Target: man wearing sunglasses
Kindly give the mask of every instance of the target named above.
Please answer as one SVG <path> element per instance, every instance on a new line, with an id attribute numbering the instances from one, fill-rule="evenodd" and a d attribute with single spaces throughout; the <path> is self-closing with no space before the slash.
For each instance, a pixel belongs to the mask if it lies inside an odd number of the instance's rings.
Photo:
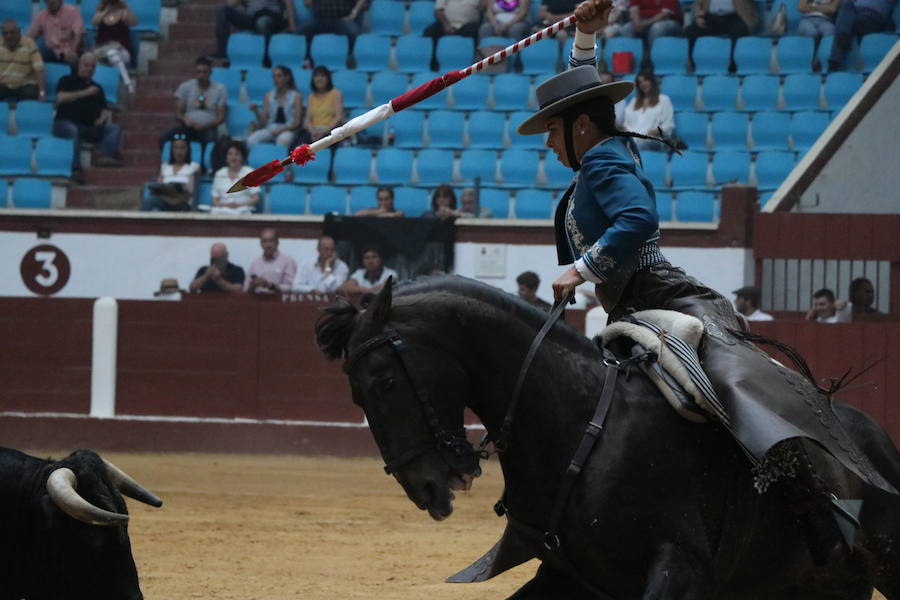
<path id="1" fill-rule="evenodd" d="M 182 135 L 187 140 L 200 142 L 204 147 L 208 144 L 214 144 L 218 138 L 218 128 L 225 119 L 227 106 L 227 91 L 223 85 L 210 79 L 212 69 L 210 60 L 201 56 L 195 62 L 195 77 L 180 84 L 175 92 L 175 118 L 179 125 L 163 133 L 159 141 L 160 147 L 177 135 Z"/>

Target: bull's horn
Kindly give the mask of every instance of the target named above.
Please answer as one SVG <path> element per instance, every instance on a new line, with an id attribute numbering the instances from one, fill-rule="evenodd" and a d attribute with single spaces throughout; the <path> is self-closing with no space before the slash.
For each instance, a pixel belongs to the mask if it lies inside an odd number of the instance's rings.
<path id="1" fill-rule="evenodd" d="M 161 507 L 163 503 L 161 499 L 151 492 L 142 486 L 131 477 L 112 463 L 104 459 L 108 476 L 112 484 L 124 495 L 149 505 L 156 507 Z"/>
<path id="2" fill-rule="evenodd" d="M 112 526 L 127 523 L 129 519 L 128 515 L 109 511 L 95 506 L 80 496 L 76 491 L 77 483 L 77 477 L 73 471 L 63 467 L 53 471 L 48 478 L 46 486 L 49 495 L 58 508 L 73 518 L 80 521 L 94 525 L 105 526 Z"/>

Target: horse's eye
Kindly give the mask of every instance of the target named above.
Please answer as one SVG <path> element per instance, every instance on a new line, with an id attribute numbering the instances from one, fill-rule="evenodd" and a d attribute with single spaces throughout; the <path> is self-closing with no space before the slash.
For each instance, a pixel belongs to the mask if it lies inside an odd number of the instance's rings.
<path id="1" fill-rule="evenodd" d="M 386 391 L 391 390 L 394 386 L 394 378 L 390 376 L 386 376 L 378 380 L 376 383 L 377 386 L 380 391 Z"/>

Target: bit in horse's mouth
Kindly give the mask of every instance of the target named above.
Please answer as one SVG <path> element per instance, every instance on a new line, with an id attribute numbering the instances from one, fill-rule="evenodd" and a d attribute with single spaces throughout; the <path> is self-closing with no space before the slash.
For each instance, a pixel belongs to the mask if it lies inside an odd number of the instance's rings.
<path id="1" fill-rule="evenodd" d="M 451 490 L 458 490 L 467 491 L 471 489 L 474 478 L 474 476 L 468 473 L 462 473 L 453 471 L 448 477 L 448 484 Z"/>

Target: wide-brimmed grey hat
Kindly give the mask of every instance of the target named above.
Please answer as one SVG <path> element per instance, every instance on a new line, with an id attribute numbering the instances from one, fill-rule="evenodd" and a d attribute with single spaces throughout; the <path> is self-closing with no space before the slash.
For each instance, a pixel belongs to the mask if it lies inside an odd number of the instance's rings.
<path id="1" fill-rule="evenodd" d="M 517 131 L 519 135 L 533 135 L 545 132 L 547 120 L 574 105 L 589 99 L 602 96 L 609 97 L 614 104 L 626 98 L 634 88 L 633 82 L 629 81 L 614 82 L 605 84 L 601 83 L 599 74 L 596 67 L 586 65 L 567 70 L 551 78 L 536 88 L 536 94 L 539 110 L 519 125 Z"/>

